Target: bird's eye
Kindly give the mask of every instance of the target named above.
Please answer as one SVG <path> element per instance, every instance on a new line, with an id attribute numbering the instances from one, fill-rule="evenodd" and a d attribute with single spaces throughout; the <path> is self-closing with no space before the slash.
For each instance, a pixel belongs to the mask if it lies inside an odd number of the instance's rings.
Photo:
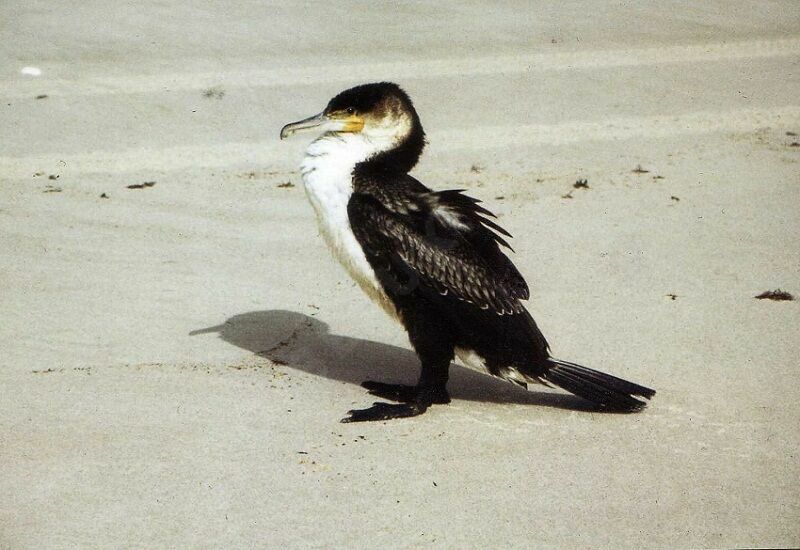
<path id="1" fill-rule="evenodd" d="M 346 109 L 346 113 L 349 115 L 351 115 L 355 114 L 355 109 L 351 107 L 350 107 Z"/>

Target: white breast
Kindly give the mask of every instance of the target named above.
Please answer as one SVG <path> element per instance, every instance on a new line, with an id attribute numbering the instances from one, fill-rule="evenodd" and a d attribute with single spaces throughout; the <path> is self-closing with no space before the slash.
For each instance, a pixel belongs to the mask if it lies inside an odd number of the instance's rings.
<path id="1" fill-rule="evenodd" d="M 398 318 L 398 314 L 376 277 L 351 229 L 347 209 L 348 202 L 353 191 L 352 182 L 352 171 L 356 164 L 364 160 L 374 153 L 374 144 L 357 135 L 343 134 L 338 136 L 328 135 L 322 136 L 311 144 L 301 165 L 301 171 L 307 196 L 315 211 L 321 234 L 335 257 L 371 299 L 377 303 L 394 318 Z"/>

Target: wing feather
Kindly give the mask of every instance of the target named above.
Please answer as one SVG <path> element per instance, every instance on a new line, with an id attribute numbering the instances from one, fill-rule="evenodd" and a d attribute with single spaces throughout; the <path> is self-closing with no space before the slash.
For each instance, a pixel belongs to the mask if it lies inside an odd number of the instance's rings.
<path id="1" fill-rule="evenodd" d="M 407 286 L 410 275 L 416 276 L 418 284 L 444 296 L 449 295 L 500 315 L 520 313 L 525 310 L 519 301 L 529 298 L 529 288 L 516 268 L 498 246 L 510 247 L 500 235 L 511 236 L 498 225 L 486 218 L 495 215 L 477 204 L 478 200 L 463 194 L 458 189 L 449 191 L 408 193 L 400 201 L 395 195 L 390 202 L 370 193 L 358 192 L 353 194 L 347 207 L 353 231 L 373 265 L 383 266 L 383 276 L 393 278 L 389 282 L 398 288 Z"/>

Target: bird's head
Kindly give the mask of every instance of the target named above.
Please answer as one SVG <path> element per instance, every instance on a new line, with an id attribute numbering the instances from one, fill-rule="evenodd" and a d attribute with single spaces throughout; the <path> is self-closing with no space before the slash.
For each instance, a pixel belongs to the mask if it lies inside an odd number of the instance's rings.
<path id="1" fill-rule="evenodd" d="M 392 151 L 413 156 L 412 167 L 421 153 L 424 146 L 424 134 L 418 116 L 409 96 L 396 84 L 387 82 L 360 85 L 343 91 L 330 100 L 327 106 L 321 113 L 299 121 L 288 124 L 281 129 L 280 136 L 282 140 L 298 132 L 313 132 L 318 135 L 342 135 L 349 134 L 359 136 L 373 145 L 376 154 Z"/>

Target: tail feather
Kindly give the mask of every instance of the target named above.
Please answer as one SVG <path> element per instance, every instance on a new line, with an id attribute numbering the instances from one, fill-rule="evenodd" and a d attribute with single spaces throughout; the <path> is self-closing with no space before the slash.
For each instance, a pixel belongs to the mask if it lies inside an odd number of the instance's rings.
<path id="1" fill-rule="evenodd" d="M 627 412 L 634 412 L 642 409 L 646 406 L 645 402 L 632 396 L 638 396 L 649 399 L 655 395 L 655 391 L 645 387 L 577 364 L 555 359 L 550 359 L 550 366 L 543 376 L 545 380 L 572 393 L 608 409 Z"/>

